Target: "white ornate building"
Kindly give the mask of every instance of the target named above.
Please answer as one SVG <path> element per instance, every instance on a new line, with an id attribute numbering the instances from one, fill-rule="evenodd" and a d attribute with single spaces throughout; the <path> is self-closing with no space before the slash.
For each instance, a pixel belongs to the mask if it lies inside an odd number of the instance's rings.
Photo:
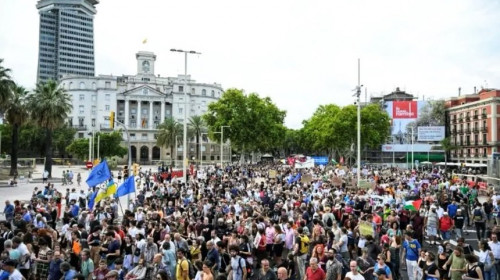
<path id="1" fill-rule="evenodd" d="M 188 121 L 191 116 L 201 115 L 205 113 L 209 103 L 216 101 L 221 97 L 223 90 L 220 84 L 198 83 L 187 76 L 187 89 L 185 89 L 184 74 L 177 77 L 163 77 L 154 74 L 156 55 L 151 52 L 141 51 L 136 54 L 137 64 L 137 74 L 117 76 L 101 75 L 95 77 L 73 76 L 65 76 L 60 81 L 61 86 L 72 96 L 73 109 L 67 123 L 77 129 L 77 138 L 92 137 L 92 132 L 99 131 L 110 132 L 109 121 L 110 112 L 114 110 L 116 120 L 125 124 L 129 129 L 131 140 L 133 162 L 148 163 L 160 160 L 164 161 L 170 159 L 170 148 L 156 146 L 157 126 L 166 118 L 171 117 L 181 123 L 185 122 L 183 110 L 187 110 Z M 202 149 L 204 161 L 219 160 L 220 154 L 219 144 L 203 143 Z M 192 138 L 189 142 L 188 158 L 196 157 L 196 144 Z M 182 160 L 182 137 L 179 137 L 177 150 L 172 156 L 178 160 Z M 229 158 L 229 147 L 224 146 L 224 161 Z M 184 90 L 188 91 L 187 100 L 185 100 Z"/>

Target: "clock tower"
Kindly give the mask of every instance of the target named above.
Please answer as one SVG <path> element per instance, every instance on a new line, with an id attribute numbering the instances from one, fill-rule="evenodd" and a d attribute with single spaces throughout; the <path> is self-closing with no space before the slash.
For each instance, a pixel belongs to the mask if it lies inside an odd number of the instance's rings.
<path id="1" fill-rule="evenodd" d="M 137 63 L 137 73 L 141 75 L 154 75 L 154 64 L 156 59 L 156 55 L 154 53 L 150 52 L 143 51 L 139 51 L 136 55 Z"/>

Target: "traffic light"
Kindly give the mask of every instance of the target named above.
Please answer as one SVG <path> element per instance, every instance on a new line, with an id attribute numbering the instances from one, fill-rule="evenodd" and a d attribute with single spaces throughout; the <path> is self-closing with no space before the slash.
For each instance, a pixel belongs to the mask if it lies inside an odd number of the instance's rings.
<path id="1" fill-rule="evenodd" d="M 129 174 L 128 166 L 126 164 L 123 168 L 123 175 L 124 179 L 128 178 Z"/>
<path id="2" fill-rule="evenodd" d="M 110 124 L 110 128 L 113 129 L 114 129 L 114 127 L 115 113 L 116 112 L 112 111 L 110 113 L 110 119 L 109 117 Z"/>
<path id="3" fill-rule="evenodd" d="M 133 165 L 133 175 L 136 176 L 139 174 L 139 168 L 140 168 L 139 164 L 135 163 Z"/>

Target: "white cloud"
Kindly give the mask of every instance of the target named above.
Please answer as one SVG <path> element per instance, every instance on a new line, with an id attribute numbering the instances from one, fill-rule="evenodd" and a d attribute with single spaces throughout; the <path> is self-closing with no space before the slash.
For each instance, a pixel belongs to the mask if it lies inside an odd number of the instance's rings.
<path id="1" fill-rule="evenodd" d="M 234 87 L 271 97 L 280 108 L 287 110 L 286 125 L 296 128 L 313 113 L 319 104 L 334 103 L 345 105 L 353 102 L 352 91 L 357 82 L 357 57 L 361 58 L 361 78 L 370 95 L 390 92 L 398 86 L 422 97 L 445 98 L 456 94 L 458 87 L 462 87 L 464 93 L 471 93 L 474 86 L 481 87 L 486 81 L 489 87 L 498 87 L 499 34 L 496 30 L 496 20 L 500 14 L 500 7 L 497 1 L 285 1 L 215 1 L 105 0 L 98 5 L 95 26 L 96 74 L 135 74 L 135 53 L 140 50 L 148 50 L 157 53 L 156 73 L 165 76 L 173 76 L 184 72 L 183 55 L 168 52 L 172 48 L 192 49 L 201 52 L 201 56 L 189 56 L 188 72 L 199 82 L 220 82 L 225 88 Z M 5 58 L 5 65 L 12 68 L 15 80 L 27 87 L 32 87 L 35 81 L 38 50 L 38 14 L 33 1 L 0 0 L 0 57 Z M 144 38 L 148 39 L 146 46 L 141 43 Z"/>

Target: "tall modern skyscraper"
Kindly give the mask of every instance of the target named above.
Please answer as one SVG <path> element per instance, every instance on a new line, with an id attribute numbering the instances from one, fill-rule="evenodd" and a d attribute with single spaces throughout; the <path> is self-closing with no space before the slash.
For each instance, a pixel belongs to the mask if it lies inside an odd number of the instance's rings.
<path id="1" fill-rule="evenodd" d="M 63 75 L 68 74 L 83 76 L 95 76 L 94 49 L 94 27 L 93 18 L 97 11 L 95 7 L 99 2 L 98 0 L 39 0 L 36 6 L 39 11 L 40 15 L 39 54 L 38 65 L 37 82 L 44 82 L 50 80 L 59 80 Z"/>

